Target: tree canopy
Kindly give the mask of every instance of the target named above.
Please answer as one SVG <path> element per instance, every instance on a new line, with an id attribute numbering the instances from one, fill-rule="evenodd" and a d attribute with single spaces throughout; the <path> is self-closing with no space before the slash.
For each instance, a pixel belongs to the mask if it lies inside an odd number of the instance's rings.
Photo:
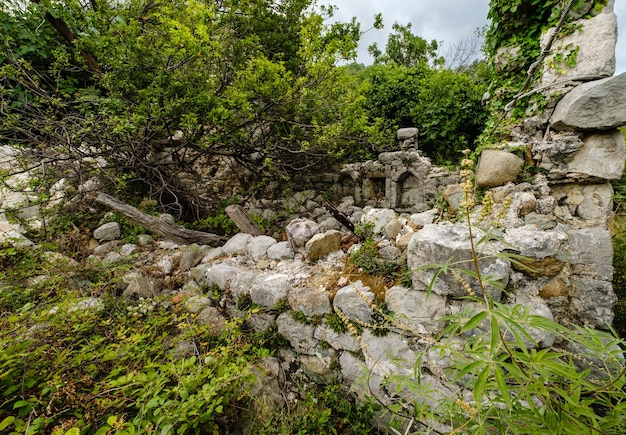
<path id="1" fill-rule="evenodd" d="M 475 137 L 483 119 L 477 103 L 479 89 L 471 78 L 446 72 L 436 54 L 437 45 L 411 33 L 411 26 L 394 25 L 385 52 L 373 52 L 377 65 L 357 71 L 342 65 L 354 60 L 361 32 L 358 22 L 327 24 L 335 9 L 316 5 L 315 0 L 170 0 L 158 2 L 146 0 L 67 0 L 14 0 L 0 6 L 0 44 L 0 140 L 44 155 L 51 161 L 89 157 L 98 171 L 108 174 L 111 184 L 122 191 L 132 185 L 180 214 L 198 215 L 198 202 L 180 181 L 193 175 L 190 166 L 199 159 L 215 156 L 227 157 L 249 169 L 258 179 L 268 174 L 283 177 L 330 162 L 371 158 L 373 151 L 393 147 L 394 129 L 411 124 L 420 127 L 424 150 L 436 157 L 454 136 L 462 136 L 463 147 Z"/>

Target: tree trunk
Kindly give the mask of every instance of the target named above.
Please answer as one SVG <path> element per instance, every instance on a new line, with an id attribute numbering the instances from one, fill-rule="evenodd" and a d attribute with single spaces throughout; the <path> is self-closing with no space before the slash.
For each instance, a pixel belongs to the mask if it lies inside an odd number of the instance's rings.
<path id="1" fill-rule="evenodd" d="M 155 217 L 144 213 L 132 206 L 124 203 L 113 197 L 107 194 L 100 192 L 97 197 L 96 201 L 111 208 L 116 211 L 122 214 L 135 224 L 167 238 L 178 243 L 190 244 L 195 243 L 213 246 L 218 246 L 224 243 L 228 238 L 208 233 L 190 230 L 179 226 L 166 223 Z"/>
<path id="2" fill-rule="evenodd" d="M 256 223 L 249 216 L 241 206 L 235 205 L 231 205 L 225 208 L 226 214 L 230 217 L 241 232 L 257 236 L 262 234 L 262 232 Z"/>

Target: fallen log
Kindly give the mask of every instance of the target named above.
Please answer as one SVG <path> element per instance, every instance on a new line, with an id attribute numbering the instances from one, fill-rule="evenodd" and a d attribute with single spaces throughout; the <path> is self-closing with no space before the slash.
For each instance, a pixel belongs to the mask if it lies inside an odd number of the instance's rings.
<path id="1" fill-rule="evenodd" d="M 105 193 L 99 192 L 96 201 L 115 210 L 123 215 L 135 224 L 178 243 L 187 244 L 197 243 L 202 245 L 219 246 L 227 241 L 226 237 L 204 232 L 191 230 L 175 225 L 169 224 L 155 217 L 142 212 L 136 208 L 117 199 Z"/>
<path id="2" fill-rule="evenodd" d="M 257 236 L 262 235 L 262 232 L 256 222 L 252 220 L 242 207 L 238 205 L 229 205 L 225 210 L 226 213 L 235 224 L 239 230 L 243 233 L 252 234 L 250 235 Z"/>

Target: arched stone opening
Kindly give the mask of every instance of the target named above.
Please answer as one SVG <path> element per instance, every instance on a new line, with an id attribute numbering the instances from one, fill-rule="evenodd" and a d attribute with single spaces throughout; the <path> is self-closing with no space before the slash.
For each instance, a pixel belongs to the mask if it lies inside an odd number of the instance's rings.
<path id="1" fill-rule="evenodd" d="M 410 172 L 406 172 L 396 179 L 396 189 L 397 193 L 396 198 L 396 208 L 404 209 L 413 208 L 425 202 L 423 184 L 420 179 Z"/>

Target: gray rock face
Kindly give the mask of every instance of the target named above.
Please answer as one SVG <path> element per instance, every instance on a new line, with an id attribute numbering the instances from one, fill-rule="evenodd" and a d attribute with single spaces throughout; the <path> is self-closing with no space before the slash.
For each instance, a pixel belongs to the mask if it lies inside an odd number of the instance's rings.
<path id="1" fill-rule="evenodd" d="M 282 313 L 276 320 L 279 335 L 280 334 L 288 340 L 293 348 L 298 352 L 311 355 L 315 355 L 318 342 L 313 338 L 315 327 L 311 325 L 304 324 L 294 320 L 290 313 Z"/>
<path id="2" fill-rule="evenodd" d="M 609 77 L 614 74 L 616 62 L 615 57 L 615 49 L 617 41 L 617 18 L 610 8 L 605 8 L 602 13 L 592 18 L 577 21 L 582 25 L 582 31 L 576 31 L 571 34 L 559 39 L 555 39 L 552 46 L 552 54 L 545 59 L 542 80 L 542 84 L 548 84 L 567 79 L 573 79 L 584 76 L 603 77 Z M 574 67 L 557 61 L 557 56 L 565 58 L 577 48 Z M 545 46 L 552 31 L 552 28 L 542 36 L 541 45 Z"/>
<path id="3" fill-rule="evenodd" d="M 569 213 L 573 216 L 577 216 L 586 220 L 596 220 L 599 224 L 604 224 L 605 220 L 612 209 L 613 204 L 612 200 L 614 192 L 610 183 L 581 185 L 577 183 L 572 183 L 553 187 L 552 191 L 552 195 L 562 207 L 566 207 Z"/>
<path id="4" fill-rule="evenodd" d="M 341 350 L 345 350 L 351 352 L 356 352 L 360 350 L 360 345 L 354 336 L 347 332 L 342 333 L 338 333 L 329 327 L 327 324 L 324 323 L 315 329 L 314 338 L 318 340 L 323 341 L 331 345 L 334 349 Z"/>
<path id="5" fill-rule="evenodd" d="M 286 299 L 291 289 L 287 274 L 272 274 L 270 275 L 261 275 L 255 280 L 250 288 L 250 295 L 253 302 L 268 308 L 273 308 L 282 299 Z"/>
<path id="6" fill-rule="evenodd" d="M 238 233 L 226 242 L 222 247 L 222 252 L 227 255 L 242 254 L 246 252 L 246 248 L 248 243 L 253 237 L 252 235 L 244 233 Z"/>
<path id="7" fill-rule="evenodd" d="M 121 231 L 120 224 L 116 222 L 110 222 L 101 226 L 94 230 L 93 235 L 96 240 L 103 241 L 107 241 L 112 240 L 119 239 L 121 235 Z"/>
<path id="8" fill-rule="evenodd" d="M 237 301 L 244 295 L 250 295 L 250 290 L 252 285 L 257 278 L 259 274 L 258 272 L 253 270 L 244 271 L 235 275 L 230 284 L 230 288 L 231 292 Z"/>
<path id="9" fill-rule="evenodd" d="M 394 211 L 390 209 L 380 209 L 372 208 L 365 213 L 361 219 L 361 223 L 368 225 L 373 225 L 373 233 L 376 234 L 380 233 L 387 224 L 391 221 L 397 219 Z"/>
<path id="10" fill-rule="evenodd" d="M 292 309 L 303 312 L 306 316 L 321 315 L 329 313 L 331 308 L 330 306 L 329 295 L 324 291 L 314 289 L 307 287 L 300 287 L 292 290 L 289 294 L 288 301 Z"/>
<path id="11" fill-rule="evenodd" d="M 279 242 L 271 246 L 267 250 L 267 255 L 269 259 L 274 260 L 290 260 L 294 258 L 294 253 L 291 247 L 289 242 L 283 241 L 284 242 Z"/>
<path id="12" fill-rule="evenodd" d="M 200 312 L 211 305 L 211 300 L 207 297 L 199 295 L 195 295 L 190 297 L 184 301 L 184 307 L 187 312 L 194 314 L 196 314 Z"/>
<path id="13" fill-rule="evenodd" d="M 597 227 L 595 228 L 587 228 L 568 231 L 570 246 L 570 260 L 572 264 L 585 264 L 612 265 L 613 253 L 610 230 Z"/>
<path id="14" fill-rule="evenodd" d="M 262 235 L 254 237 L 248 242 L 247 246 L 247 250 L 250 255 L 254 261 L 258 261 L 265 257 L 269 248 L 277 243 L 275 239 L 269 236 Z"/>
<path id="15" fill-rule="evenodd" d="M 306 244 L 314 235 L 319 233 L 319 228 L 318 224 L 311 220 L 307 219 L 295 219 L 288 224 L 285 229 L 288 240 L 292 248 L 297 252 L 304 252 L 305 246 Z"/>
<path id="16" fill-rule="evenodd" d="M 547 231 L 542 231 L 533 225 L 527 225 L 522 227 L 507 229 L 504 235 L 504 240 L 510 249 L 516 250 L 518 254 L 523 256 L 541 259 L 549 257 L 553 257 L 563 261 L 567 261 L 567 255 L 565 251 L 565 245 L 568 239 L 568 235 L 563 230 L 558 229 Z"/>
<path id="17" fill-rule="evenodd" d="M 193 267 L 200 263 L 200 262 L 204 256 L 205 251 L 202 247 L 194 243 L 186 247 L 183 251 L 180 258 L 180 266 L 181 270 L 186 271 L 190 270 Z"/>
<path id="18" fill-rule="evenodd" d="M 146 276 L 139 272 L 129 272 L 122 277 L 121 281 L 127 285 L 127 286 L 123 293 L 123 297 L 128 298 L 137 298 L 141 297 L 148 298 L 153 297 L 158 295 L 160 288 L 160 283 L 157 281 Z"/>
<path id="19" fill-rule="evenodd" d="M 445 315 L 446 307 L 446 298 L 432 293 L 428 296 L 426 292 L 406 288 L 401 286 L 395 286 L 386 291 L 385 300 L 387 306 L 396 316 L 400 324 L 404 324 L 415 331 L 420 331 L 421 327 L 437 327 L 440 323 L 439 319 Z"/>
<path id="20" fill-rule="evenodd" d="M 557 105 L 550 120 L 553 128 L 560 131 L 591 130 L 607 130 L 626 125 L 626 72 L 616 76 L 579 85 L 563 97 Z"/>
<path id="21" fill-rule="evenodd" d="M 397 136 L 398 140 L 402 140 L 402 141 L 414 138 L 418 136 L 418 128 L 414 127 L 409 127 L 405 128 L 401 128 L 397 130 Z"/>
<path id="22" fill-rule="evenodd" d="M 415 233 L 408 247 L 408 268 L 414 271 L 412 275 L 413 287 L 417 290 L 427 290 L 440 266 L 452 260 L 455 269 L 464 269 L 473 270 L 471 248 L 467 226 L 460 224 L 435 225 L 431 223 Z M 508 282 L 511 266 L 507 260 L 495 256 L 502 248 L 496 244 L 490 243 L 478 248 L 482 253 L 479 259 L 479 267 L 483 276 L 499 281 L 505 286 Z M 457 297 L 467 295 L 467 291 L 451 272 L 439 274 L 432 286 L 432 291 L 439 295 L 448 295 Z M 480 297 L 480 290 L 477 281 L 469 276 L 461 273 L 462 277 Z M 499 300 L 502 291 L 494 286 L 486 289 L 495 300 Z M 474 228 L 475 244 L 484 234 L 480 230 Z"/>
<path id="23" fill-rule="evenodd" d="M 368 329 L 363 332 L 362 343 L 367 368 L 376 373 L 385 376 L 392 374 L 410 375 L 413 371 L 413 367 L 417 358 L 417 353 L 409 347 L 407 339 L 399 334 L 394 333 L 390 333 L 383 337 L 377 337 Z"/>
<path id="24" fill-rule="evenodd" d="M 226 289 L 228 283 L 236 276 L 241 273 L 241 269 L 235 266 L 232 266 L 225 263 L 218 263 L 205 270 L 203 277 L 199 283 L 209 285 L 217 285 L 221 289 Z"/>
<path id="25" fill-rule="evenodd" d="M 364 286 L 360 280 L 340 289 L 336 294 L 333 300 L 333 304 L 334 308 L 339 310 L 345 314 L 350 319 L 354 319 L 369 323 L 372 319 L 372 310 L 367 301 L 373 301 L 374 296 L 369 287 Z"/>
<path id="26" fill-rule="evenodd" d="M 196 318 L 196 322 L 202 325 L 206 325 L 210 326 L 211 332 L 215 335 L 219 335 L 227 330 L 226 321 L 224 317 L 216 308 L 211 306 L 207 306 L 201 310 Z"/>
<path id="27" fill-rule="evenodd" d="M 619 130 L 615 129 L 607 132 L 597 133 L 588 135 L 583 138 L 583 146 L 575 155 L 573 160 L 567 166 L 568 173 L 575 173 L 610 180 L 617 180 L 621 178 L 626 160 L 626 148 L 623 134 Z M 624 103 L 623 110 L 626 110 L 626 103 Z M 626 112 L 623 119 L 626 123 Z M 624 98 L 626 98 L 626 89 L 624 91 Z M 626 80 L 624 80 L 624 86 L 626 87 Z"/>
<path id="28" fill-rule="evenodd" d="M 440 211 L 437 209 L 432 209 L 427 211 L 410 215 L 408 219 L 408 224 L 415 229 L 419 229 L 428 224 L 432 224 L 439 217 Z"/>
<path id="29" fill-rule="evenodd" d="M 476 185 L 479 187 L 492 187 L 501 186 L 511 181 L 514 181 L 520 173 L 524 162 L 524 160 L 516 155 L 506 151 L 490 149 L 486 149 L 482 151 L 476 174 Z"/>
<path id="30" fill-rule="evenodd" d="M 614 316 L 613 308 L 617 302 L 617 297 L 613 291 L 611 283 L 606 281 L 583 277 L 573 276 L 570 280 L 571 288 L 569 293 L 570 299 L 570 307 L 575 314 L 584 322 L 592 326 L 603 329 L 607 329 L 612 323 Z"/>
<path id="31" fill-rule="evenodd" d="M 341 232 L 334 230 L 330 230 L 322 234 L 316 234 L 305 244 L 305 256 L 308 261 L 315 261 L 323 257 L 332 252 L 338 251 L 341 247 Z"/>

